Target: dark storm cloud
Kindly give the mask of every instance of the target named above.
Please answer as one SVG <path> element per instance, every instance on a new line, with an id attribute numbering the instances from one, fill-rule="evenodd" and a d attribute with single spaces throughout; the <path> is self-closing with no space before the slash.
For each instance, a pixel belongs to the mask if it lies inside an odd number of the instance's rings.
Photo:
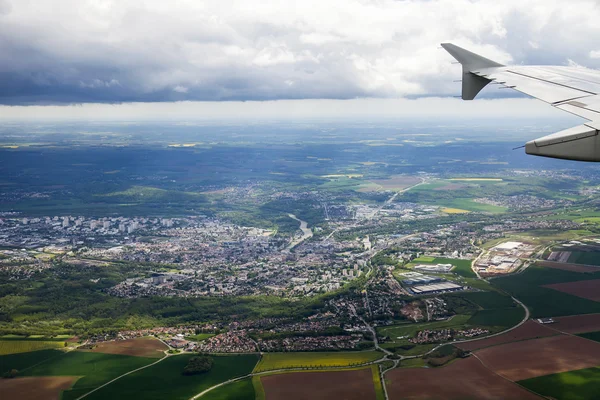
<path id="1" fill-rule="evenodd" d="M 600 12 L 593 1 L 580 1 L 576 7 L 552 0 L 532 0 L 497 2 L 458 0 L 446 1 L 341 0 L 292 2 L 270 1 L 177 1 L 49 0 L 44 2 L 29 0 L 0 0 L 0 104 L 12 105 L 88 103 L 165 102 L 184 100 L 205 100 L 346 99 L 360 97 L 412 97 L 456 94 L 457 66 L 452 66 L 448 55 L 437 49 L 439 42 L 454 41 L 502 62 L 566 64 L 569 60 L 592 67 L 599 65 L 600 49 L 592 39 L 600 30 L 596 25 Z"/>

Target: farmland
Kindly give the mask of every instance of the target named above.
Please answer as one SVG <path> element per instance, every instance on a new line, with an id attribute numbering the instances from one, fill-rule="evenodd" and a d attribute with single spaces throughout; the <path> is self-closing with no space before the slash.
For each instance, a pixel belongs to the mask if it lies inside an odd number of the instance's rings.
<path id="1" fill-rule="evenodd" d="M 528 306 L 534 318 L 596 313 L 600 313 L 600 303 L 551 289 L 542 285 L 578 281 L 582 279 L 592 279 L 600 277 L 599 273 L 589 274 L 545 268 L 535 265 L 530 267 L 522 274 L 497 278 L 492 281 L 492 285 L 504 290 L 520 300 Z"/>
<path id="2" fill-rule="evenodd" d="M 600 301 L 600 294 L 598 291 L 598 287 L 600 287 L 600 279 L 594 280 L 580 281 L 560 283 L 556 284 L 546 285 L 544 287 L 559 291 L 565 293 L 580 297 L 586 299 L 592 300 L 597 302 Z"/>
<path id="3" fill-rule="evenodd" d="M 65 347 L 65 343 L 60 341 L 17 340 L 0 340 L 0 355 L 31 352 L 36 350 L 53 349 L 60 349 Z"/>
<path id="4" fill-rule="evenodd" d="M 63 397 L 66 400 L 75 398 L 124 373 L 143 366 L 155 361 L 155 359 L 129 356 L 97 353 L 78 351 L 71 351 L 60 356 L 49 359 L 22 372 L 24 376 L 81 376 L 74 385 L 72 389 L 66 391 Z"/>
<path id="5" fill-rule="evenodd" d="M 17 353 L 0 356 L 0 375 L 12 369 L 16 369 L 20 371 L 40 363 L 46 360 L 64 355 L 64 352 L 59 350 L 41 350 L 25 353 Z"/>
<path id="6" fill-rule="evenodd" d="M 254 378 L 246 378 L 241 380 L 219 387 L 209 392 L 201 397 L 202 400 L 255 400 L 256 396 L 252 380 Z"/>
<path id="7" fill-rule="evenodd" d="M 510 308 L 502 308 L 481 310 L 476 312 L 467 322 L 468 324 L 476 326 L 498 327 L 501 329 L 507 327 L 513 326 L 520 322 L 525 317 L 525 311 L 520 307 L 512 307 Z"/>
<path id="8" fill-rule="evenodd" d="M 430 257 L 423 256 L 413 260 L 411 264 L 451 264 L 456 267 L 451 271 L 464 277 L 476 277 L 476 274 L 472 271 L 471 266 L 471 260 L 454 259 L 450 258 Z"/>
<path id="9" fill-rule="evenodd" d="M 589 332 L 600 331 L 600 314 L 588 314 L 586 315 L 577 315 L 554 318 L 555 322 L 556 322 L 552 327 L 561 331 L 569 333 L 576 333 L 574 334 Z"/>
<path id="10" fill-rule="evenodd" d="M 114 341 L 109 341 L 100 343 L 91 351 L 99 353 L 118 354 L 141 357 L 160 358 L 164 356 L 164 351 L 168 349 L 167 346 L 160 341 L 149 336 L 148 338 L 143 338 Z"/>
<path id="11" fill-rule="evenodd" d="M 439 368 L 405 368 L 395 369 L 386 374 L 387 388 L 390 400 L 433 398 L 442 400 L 467 399 L 518 399 L 527 400 L 539 399 L 539 397 L 525 390 L 516 384 L 510 382 L 496 375 L 487 369 L 473 356 L 466 359 L 460 359 L 446 366 Z M 427 392 L 427 397 L 423 396 Z"/>
<path id="12" fill-rule="evenodd" d="M 376 400 L 377 396 L 373 379 L 374 374 L 372 370 L 376 367 L 355 370 L 320 372 L 303 372 L 278 374 L 261 377 L 261 381 L 263 385 L 267 399 L 280 400 L 331 399 L 341 399 L 356 400 L 367 399 Z"/>
<path id="13" fill-rule="evenodd" d="M 538 377 L 520 381 L 518 383 L 527 388 L 543 395 L 553 398 L 564 400 L 592 400 L 597 398 L 600 385 L 600 367 L 593 367 L 591 368 L 583 369 Z"/>
<path id="14" fill-rule="evenodd" d="M 141 398 L 150 400 L 167 398 L 175 400 L 182 399 L 186 400 L 198 393 L 221 382 L 250 373 L 256 364 L 258 357 L 254 355 L 222 356 L 215 356 L 212 369 L 208 372 L 198 375 L 183 375 L 182 371 L 193 354 L 181 354 L 183 355 L 172 356 L 157 364 L 129 375 L 91 394 L 87 399 L 124 399 Z"/>
<path id="15" fill-rule="evenodd" d="M 288 353 L 265 353 L 253 372 L 260 372 L 279 369 L 305 367 L 309 368 L 324 367 L 344 367 L 367 363 L 383 357 L 382 353 L 374 351 L 367 351 L 363 352 L 322 352 L 310 353 L 306 352 Z"/>
<path id="16" fill-rule="evenodd" d="M 558 332 L 530 320 L 517 328 L 503 334 L 486 339 L 476 340 L 457 344 L 457 346 L 465 350 L 469 350 L 469 351 L 501 344 L 520 341 L 524 340 L 557 335 Z"/>
<path id="17" fill-rule="evenodd" d="M 521 380 L 560 372 L 597 366 L 600 355 L 600 343 L 572 336 L 558 335 L 543 338 L 504 344 L 479 350 L 476 353 L 479 359 L 491 370 L 510 380 Z"/>
<path id="18" fill-rule="evenodd" d="M 57 400 L 61 398 L 61 392 L 68 389 L 78 377 L 62 376 L 60 377 L 26 377 L 10 379 L 0 379 L 0 392 L 3 398 L 10 399 L 28 400 L 53 399 Z"/>

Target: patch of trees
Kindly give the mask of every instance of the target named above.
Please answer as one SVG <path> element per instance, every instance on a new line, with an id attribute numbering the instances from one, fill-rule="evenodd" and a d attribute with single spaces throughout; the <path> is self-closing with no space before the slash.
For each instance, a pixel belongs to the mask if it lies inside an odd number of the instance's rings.
<path id="1" fill-rule="evenodd" d="M 199 356 L 191 357 L 183 371 L 183 375 L 195 375 L 207 372 L 211 370 L 214 361 L 213 358 L 207 355 L 203 355 Z"/>

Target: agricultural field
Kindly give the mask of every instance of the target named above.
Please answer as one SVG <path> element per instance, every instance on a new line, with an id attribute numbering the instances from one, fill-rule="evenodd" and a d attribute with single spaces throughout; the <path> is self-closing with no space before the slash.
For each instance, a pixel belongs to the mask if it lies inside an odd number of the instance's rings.
<path id="1" fill-rule="evenodd" d="M 570 282 L 561 283 L 546 285 L 544 287 L 548 288 L 579 297 L 597 302 L 600 302 L 600 292 L 597 290 L 600 286 L 600 278 L 595 280 L 590 280 Z"/>
<path id="2" fill-rule="evenodd" d="M 476 353 L 481 362 L 494 372 L 512 381 L 526 379 L 556 373 L 597 366 L 600 358 L 600 343 L 573 336 L 563 335 L 557 335 L 539 339 L 535 339 L 499 345 L 478 350 Z"/>
<path id="3" fill-rule="evenodd" d="M 591 265 L 600 266 L 600 252 L 594 251 L 571 251 L 571 255 L 569 257 L 568 262 L 578 264 Z"/>
<path id="4" fill-rule="evenodd" d="M 515 329 L 500 335 L 488 338 L 486 339 L 476 340 L 455 344 L 459 347 L 464 350 L 472 351 L 483 348 L 507 343 L 558 335 L 559 333 L 529 319 L 527 322 Z"/>
<path id="5" fill-rule="evenodd" d="M 438 368 L 401 368 L 392 370 L 385 375 L 390 400 L 414 400 L 428 398 L 440 400 L 473 399 L 513 399 L 530 400 L 539 399 L 539 397 L 524 389 L 518 385 L 510 382 L 498 376 L 484 367 L 474 356 L 464 359 L 460 359 L 446 366 Z"/>
<path id="6" fill-rule="evenodd" d="M 583 279 L 600 279 L 600 273 L 589 274 L 545 268 L 533 264 L 524 273 L 516 275 L 496 278 L 491 281 L 492 285 L 506 291 L 523 302 L 529 308 L 533 318 L 562 316 L 595 313 L 600 313 L 600 303 L 555 290 L 543 286 L 551 284 L 579 281 Z"/>
<path id="7" fill-rule="evenodd" d="M 62 391 L 66 390 L 77 380 L 77 376 L 61 376 L 59 377 L 22 377 L 10 379 L 0 379 L 0 394 L 6 399 L 32 400 L 49 399 L 60 399 Z"/>
<path id="8" fill-rule="evenodd" d="M 210 371 L 199 375 L 183 375 L 182 373 L 190 358 L 194 357 L 193 353 L 172 356 L 152 366 L 124 377 L 85 398 L 90 400 L 99 399 L 126 399 L 141 398 L 151 400 L 155 399 L 186 400 L 210 387 L 233 378 L 249 374 L 256 364 L 258 357 L 254 355 L 214 356 L 214 363 Z"/>
<path id="9" fill-rule="evenodd" d="M 481 292 L 473 292 L 461 293 L 460 296 L 478 305 L 484 309 L 507 308 L 514 307 L 518 305 L 508 296 L 502 294 L 496 291 L 483 291 Z"/>
<path id="10" fill-rule="evenodd" d="M 157 360 L 151 358 L 135 357 L 120 355 L 87 352 L 81 351 L 71 351 L 60 356 L 48 359 L 44 362 L 22 371 L 22 376 L 76 376 L 80 377 L 72 388 L 64 392 L 63 397 L 64 400 L 74 399 L 107 382 L 124 373 L 146 365 Z"/>
<path id="11" fill-rule="evenodd" d="M 260 372 L 280 369 L 305 367 L 309 368 L 330 367 L 347 367 L 374 361 L 383 357 L 382 353 L 375 351 L 365 351 L 363 352 L 306 352 L 284 353 L 264 353 L 254 372 Z"/>
<path id="12" fill-rule="evenodd" d="M 598 342 L 600 342 L 600 331 L 595 331 L 597 332 L 590 332 L 578 334 L 578 336 L 587 339 L 592 340 Z"/>
<path id="13" fill-rule="evenodd" d="M 422 179 L 418 177 L 412 176 L 396 175 L 398 176 L 392 176 L 388 179 L 374 180 L 369 181 L 375 184 L 381 190 L 388 190 L 399 191 L 418 184 L 422 182 Z"/>
<path id="14" fill-rule="evenodd" d="M 154 338 L 149 337 L 147 338 L 140 338 L 124 340 L 101 342 L 90 351 L 98 353 L 118 354 L 141 357 L 160 358 L 164 356 L 164 351 L 169 349 L 166 345 L 160 341 Z"/>
<path id="15" fill-rule="evenodd" d="M 12 369 L 16 369 L 20 371 L 38 364 L 46 360 L 62 356 L 64 352 L 60 350 L 41 350 L 24 353 L 17 353 L 0 356 L 0 375 Z"/>
<path id="16" fill-rule="evenodd" d="M 600 268 L 587 265 L 569 263 L 565 263 L 550 261 L 539 261 L 535 263 L 539 266 L 546 268 L 551 268 L 568 271 L 583 273 L 591 273 L 600 272 Z"/>
<path id="17" fill-rule="evenodd" d="M 203 400 L 256 400 L 256 395 L 253 383 L 252 378 L 246 378 L 244 379 L 230 383 L 212 390 L 200 398 Z"/>
<path id="18" fill-rule="evenodd" d="M 0 355 L 31 352 L 34 351 L 48 349 L 61 349 L 65 348 L 65 342 L 59 341 L 26 340 L 14 340 L 11 339 L 7 340 L 0 340 Z"/>
<path id="19" fill-rule="evenodd" d="M 520 381 L 518 383 L 528 389 L 541 394 L 550 398 L 565 400 L 593 400 L 598 398 L 598 389 L 600 386 L 600 366 L 590 368 L 548 375 Z"/>
<path id="20" fill-rule="evenodd" d="M 266 394 L 266 398 L 270 400 L 339 399 L 356 400 L 368 399 L 378 400 L 382 397 L 377 395 L 373 379 L 375 375 L 379 376 L 376 365 L 372 367 L 354 370 L 338 371 L 308 372 L 285 373 L 266 376 L 260 378 Z"/>
<path id="21" fill-rule="evenodd" d="M 582 333 L 600 331 L 600 314 L 589 314 L 585 315 L 579 315 L 560 317 L 554 318 L 555 324 L 551 325 L 553 328 L 564 332 L 577 334 Z"/>
<path id="22" fill-rule="evenodd" d="M 525 310 L 521 307 L 512 307 L 510 308 L 503 308 L 480 310 L 475 313 L 467 322 L 468 324 L 476 326 L 497 327 L 499 331 L 504 328 L 513 326 L 522 321 L 525 316 Z"/>

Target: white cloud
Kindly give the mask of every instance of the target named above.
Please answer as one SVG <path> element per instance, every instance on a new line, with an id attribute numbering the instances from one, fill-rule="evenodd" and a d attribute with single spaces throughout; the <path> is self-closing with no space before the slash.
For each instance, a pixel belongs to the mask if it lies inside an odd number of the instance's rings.
<path id="1" fill-rule="evenodd" d="M 195 100 L 265 100 L 285 98 L 329 98 L 392 97 L 458 94 L 458 86 L 451 82 L 459 76 L 459 67 L 451 65 L 451 57 L 438 47 L 441 42 L 454 42 L 503 63 L 567 64 L 568 60 L 591 67 L 600 67 L 596 39 L 600 34 L 600 10 L 595 0 L 508 0 L 495 2 L 484 0 L 310 0 L 283 2 L 279 0 L 246 1 L 142 0 L 0 0 L 0 104 L 92 102 L 167 101 L 184 99 Z"/>

